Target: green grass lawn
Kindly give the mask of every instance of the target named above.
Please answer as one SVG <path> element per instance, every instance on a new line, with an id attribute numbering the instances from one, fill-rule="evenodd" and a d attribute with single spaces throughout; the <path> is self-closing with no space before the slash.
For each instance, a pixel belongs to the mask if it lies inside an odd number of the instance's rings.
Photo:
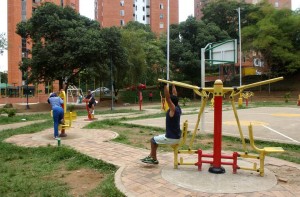
<path id="1" fill-rule="evenodd" d="M 55 174 L 59 174 L 61 170 L 65 170 L 72 171 L 85 168 L 93 169 L 104 175 L 105 179 L 94 189 L 84 196 L 125 196 L 114 186 L 114 174 L 117 169 L 115 166 L 82 154 L 70 148 L 62 146 L 58 147 L 49 146 L 47 147 L 31 148 L 19 147 L 12 144 L 6 143 L 3 140 L 13 135 L 38 132 L 48 128 L 52 127 L 52 121 L 50 120 L 43 123 L 38 123 L 16 129 L 11 129 L 0 131 L 0 192 L 1 196 L 71 196 L 69 193 L 70 189 L 68 185 L 53 176 Z M 25 116 L 30 120 L 30 116 Z"/>
<path id="2" fill-rule="evenodd" d="M 0 196 L 72 196 L 69 194 L 70 188 L 68 185 L 53 177 L 53 174 L 61 173 L 61 169 L 71 171 L 85 168 L 95 170 L 104 175 L 105 179 L 94 189 L 86 194 L 86 196 L 125 196 L 114 186 L 114 174 L 117 169 L 115 166 L 82 154 L 70 148 L 64 146 L 56 147 L 51 146 L 35 148 L 20 147 L 4 142 L 5 139 L 14 135 L 23 134 L 34 133 L 53 127 L 52 119 L 49 114 L 37 114 L 31 115 L 25 115 L 19 114 L 13 117 L 1 117 L 0 124 L 6 124 L 10 123 L 26 121 L 45 120 L 43 123 L 34 123 L 28 126 L 15 129 L 0 130 Z M 107 119 L 102 121 L 95 121 L 89 124 L 86 128 L 97 128 L 99 129 L 108 128 L 121 134 L 114 141 L 141 148 L 147 148 L 150 138 L 158 133 L 163 133 L 164 129 L 127 124 L 121 123 L 121 121 L 132 119 L 142 119 L 157 117 L 164 117 L 165 113 L 159 113 L 152 115 L 146 115 L 138 111 L 130 110 L 117 110 L 109 111 L 96 111 L 97 114 L 126 113 L 134 113 L 141 116 L 136 118 Z M 286 152 L 282 154 L 273 154 L 269 156 L 275 157 L 300 164 L 300 147 L 299 145 L 270 142 L 256 140 L 257 147 L 274 146 L 280 146 L 284 148 Z M 222 142 L 224 150 L 239 151 L 243 151 L 241 147 L 235 144 L 241 145 L 240 138 L 228 137 L 224 136 Z M 213 135 L 202 135 L 196 136 L 195 149 L 200 148 L 205 150 L 212 149 L 213 144 L 211 143 Z M 159 151 L 172 151 L 167 147 L 162 147 Z M 86 116 L 86 111 L 81 111 L 78 116 Z M 153 132 L 154 129 L 157 133 Z"/>

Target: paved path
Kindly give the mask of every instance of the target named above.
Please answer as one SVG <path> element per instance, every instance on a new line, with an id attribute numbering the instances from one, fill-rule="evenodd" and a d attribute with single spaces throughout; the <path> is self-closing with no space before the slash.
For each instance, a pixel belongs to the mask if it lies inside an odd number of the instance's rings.
<path id="1" fill-rule="evenodd" d="M 159 165 L 149 165 L 141 163 L 139 159 L 148 154 L 148 150 L 135 148 L 122 144 L 111 142 L 110 139 L 115 138 L 118 134 L 109 130 L 83 129 L 89 122 L 84 120 L 84 118 L 80 117 L 74 122 L 73 127 L 67 131 L 68 137 L 62 139 L 62 144 L 70 146 L 82 153 L 101 160 L 111 163 L 120 167 L 115 176 L 116 185 L 122 192 L 128 196 L 135 196 L 139 197 L 143 196 L 156 197 L 175 197 L 208 196 L 231 197 L 248 197 L 271 196 L 283 197 L 294 196 L 300 196 L 300 186 L 299 182 L 293 183 L 287 182 L 287 183 L 279 181 L 270 189 L 255 192 L 229 193 L 209 193 L 184 187 L 185 184 L 175 183 L 163 177 L 163 173 L 166 168 L 171 168 L 173 158 L 171 153 L 159 153 L 159 157 L 162 158 Z M 52 145 L 57 145 L 56 141 L 52 139 L 53 132 L 51 128 L 41 132 L 32 134 L 25 134 L 13 136 L 4 141 L 16 144 L 20 146 L 34 147 Z M 300 165 L 272 158 L 266 158 L 266 166 L 275 164 L 279 168 L 284 168 L 293 169 L 293 172 L 300 171 Z M 99 120 L 107 117 L 107 115 L 97 116 Z M 257 176 L 254 171 L 251 175 Z M 262 176 L 257 178 L 263 179 Z"/>

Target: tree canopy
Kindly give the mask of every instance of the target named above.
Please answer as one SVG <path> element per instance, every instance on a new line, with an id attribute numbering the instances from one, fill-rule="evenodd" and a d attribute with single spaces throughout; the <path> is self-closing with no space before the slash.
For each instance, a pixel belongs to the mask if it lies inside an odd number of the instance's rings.
<path id="1" fill-rule="evenodd" d="M 275 75 L 285 75 L 294 73 L 300 70 L 300 34 L 299 30 L 300 20 L 300 14 L 286 9 L 279 10 L 268 4 L 263 3 L 259 5 L 259 9 L 257 11 L 249 13 L 249 18 L 256 22 L 251 25 L 247 26 L 242 29 L 243 49 L 255 51 L 261 53 L 271 72 Z"/>
<path id="2" fill-rule="evenodd" d="M 7 41 L 5 35 L 5 33 L 0 33 L 0 54 L 1 52 L 0 56 L 3 52 L 3 51 L 7 49 Z"/>
<path id="3" fill-rule="evenodd" d="M 201 54 L 201 48 L 204 48 L 208 43 L 219 42 L 230 39 L 227 32 L 223 31 L 217 26 L 213 23 L 206 23 L 203 21 L 198 21 L 193 17 L 189 17 L 186 21 L 181 23 L 178 25 L 172 25 L 170 29 L 170 64 L 172 68 L 173 72 L 173 77 L 179 80 L 186 80 L 190 81 L 194 84 L 200 84 L 201 80 L 201 70 L 200 66 Z"/>
<path id="4" fill-rule="evenodd" d="M 63 8 L 51 3 L 46 3 L 36 9 L 32 16 L 28 21 L 19 23 L 17 26 L 17 32 L 21 37 L 26 38 L 28 43 L 32 45 L 32 50 L 30 51 L 32 58 L 24 61 L 20 68 L 24 72 L 30 72 L 29 77 L 29 82 L 39 82 L 37 83 L 59 80 L 60 84 L 61 88 L 64 81 L 67 85 L 74 82 L 75 78 L 79 73 L 84 71 L 94 75 L 100 75 L 106 72 L 107 68 L 103 66 L 107 47 L 103 43 L 103 38 L 101 36 L 99 23 L 91 20 L 78 14 L 72 8 L 68 7 Z"/>
<path id="5" fill-rule="evenodd" d="M 231 38 L 234 39 L 238 39 L 238 30 L 239 26 L 238 9 L 239 7 L 241 9 L 240 13 L 241 25 L 242 27 L 251 24 L 252 21 L 247 17 L 248 13 L 249 13 L 256 9 L 256 7 L 252 4 L 245 3 L 244 1 L 228 0 L 215 0 L 217 1 L 212 1 L 207 4 L 202 10 L 203 14 L 203 16 L 202 20 L 206 22 L 207 23 L 214 23 L 222 30 L 226 31 Z"/>

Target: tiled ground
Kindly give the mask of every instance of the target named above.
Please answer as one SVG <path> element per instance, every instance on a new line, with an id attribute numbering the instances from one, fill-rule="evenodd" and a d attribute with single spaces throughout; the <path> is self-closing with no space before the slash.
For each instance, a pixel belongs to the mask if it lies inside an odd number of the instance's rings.
<path id="1" fill-rule="evenodd" d="M 159 153 L 160 161 L 160 165 L 151 165 L 143 164 L 138 160 L 148 154 L 147 150 L 135 148 L 125 145 L 108 141 L 118 135 L 112 131 L 106 130 L 99 130 L 83 129 L 83 126 L 89 123 L 89 122 L 80 117 L 74 123 L 72 128 L 66 131 L 68 135 L 68 137 L 61 140 L 62 145 L 68 145 L 84 154 L 116 165 L 120 167 L 115 176 L 116 185 L 122 192 L 128 196 L 147 197 L 147 196 L 152 197 L 158 196 L 165 197 L 169 196 L 176 197 L 208 196 L 213 197 L 261 197 L 266 196 L 287 197 L 300 196 L 300 183 L 291 185 L 290 187 L 289 182 L 285 183 L 279 182 L 269 190 L 263 191 L 240 193 L 206 193 L 186 188 L 169 182 L 162 177 L 161 173 L 164 167 L 171 164 L 173 157 L 171 153 Z M 22 146 L 29 146 L 33 147 L 51 145 L 57 145 L 56 141 L 52 139 L 52 128 L 38 133 L 14 136 L 6 140 L 6 142 L 13 143 Z M 276 163 L 277 166 L 291 166 L 300 171 L 300 167 L 299 165 L 275 159 L 270 159 L 268 163 Z M 98 119 L 105 118 L 100 116 L 99 115 Z M 2 126 L 2 130 L 7 126 Z M 17 125 L 22 127 L 22 124 Z"/>

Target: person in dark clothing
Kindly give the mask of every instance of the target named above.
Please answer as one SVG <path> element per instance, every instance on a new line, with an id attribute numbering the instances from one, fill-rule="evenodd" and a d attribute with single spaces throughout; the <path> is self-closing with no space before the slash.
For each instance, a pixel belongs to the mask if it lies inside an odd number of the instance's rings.
<path id="1" fill-rule="evenodd" d="M 94 114 L 94 109 L 96 102 L 91 90 L 88 90 L 88 94 L 85 98 L 87 101 L 88 99 L 88 107 L 90 111 L 90 114 Z"/>
<path id="2" fill-rule="evenodd" d="M 177 144 L 180 140 L 181 134 L 180 123 L 180 119 L 182 112 L 180 106 L 178 105 L 178 101 L 177 92 L 174 84 L 172 87 L 172 95 L 170 95 L 167 85 L 164 86 L 164 91 L 166 102 L 168 103 L 169 109 L 166 114 L 166 133 L 161 135 L 155 136 L 151 139 L 151 150 L 149 156 L 145 157 L 146 158 L 141 159 L 142 162 L 152 164 L 157 164 L 159 163 L 157 159 L 157 148 L 159 144 Z"/>

